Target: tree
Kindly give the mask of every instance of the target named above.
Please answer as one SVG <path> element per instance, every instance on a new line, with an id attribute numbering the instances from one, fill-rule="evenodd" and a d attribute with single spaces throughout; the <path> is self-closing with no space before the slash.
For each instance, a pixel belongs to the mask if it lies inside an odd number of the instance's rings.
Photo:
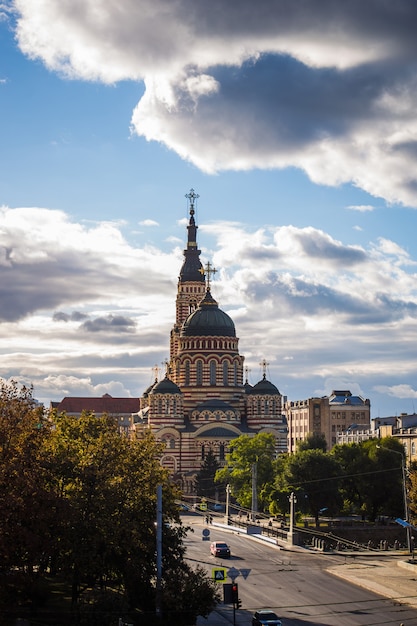
<path id="1" fill-rule="evenodd" d="M 119 433 L 116 420 L 104 415 L 100 417 L 85 412 L 80 418 L 52 413 L 47 414 L 33 401 L 31 389 L 0 382 L 0 596 L 1 616 L 7 609 L 39 604 L 41 595 L 36 595 L 47 574 L 69 584 L 77 623 L 106 625 L 114 623 L 114 615 L 129 611 L 130 621 L 135 621 L 132 610 L 146 616 L 146 623 L 150 623 L 155 611 L 156 577 L 156 499 L 157 485 L 163 486 L 162 608 L 173 610 L 174 587 L 176 583 L 176 623 L 192 623 L 198 614 L 208 614 L 215 606 L 217 595 L 212 580 L 202 571 L 191 569 L 184 561 L 184 538 L 188 529 L 182 525 L 175 501 L 179 494 L 158 460 L 163 448 L 150 434 L 142 440 L 131 440 Z"/>
<path id="2" fill-rule="evenodd" d="M 226 456 L 226 465 L 216 473 L 215 481 L 230 485 L 232 495 L 236 498 L 242 507 L 250 508 L 252 500 L 252 477 L 253 467 L 256 463 L 257 488 L 260 511 L 268 507 L 269 501 L 267 497 L 274 480 L 273 463 L 276 455 L 275 448 L 275 439 L 273 435 L 268 433 L 260 433 L 252 437 L 248 435 L 242 435 L 231 441 L 229 447 L 229 452 Z"/>
<path id="3" fill-rule="evenodd" d="M 298 442 L 297 447 L 297 451 L 300 452 L 305 450 L 314 449 L 318 449 L 326 453 L 327 447 L 327 442 L 324 433 L 309 433 L 305 439 Z"/>
<path id="4" fill-rule="evenodd" d="M 63 518 L 58 505 L 58 500 L 49 488 L 51 475 L 48 456 L 45 452 L 44 444 L 50 435 L 50 425 L 44 413 L 43 407 L 37 405 L 32 396 L 32 388 L 19 385 L 16 381 L 6 382 L 0 379 L 0 603 L 7 603 L 17 606 L 21 603 L 36 603 L 37 583 L 39 571 L 45 568 L 50 554 L 56 544 L 55 529 L 60 526 Z"/>
<path id="5" fill-rule="evenodd" d="M 215 483 L 215 475 L 220 466 L 212 450 L 210 448 L 205 457 L 200 470 L 197 474 L 195 482 L 196 492 L 198 496 L 214 499 L 215 498 L 218 487 Z"/>
<path id="6" fill-rule="evenodd" d="M 298 500 L 314 517 L 318 526 L 320 510 L 326 508 L 330 514 L 337 510 L 341 502 L 339 492 L 339 482 L 341 474 L 341 468 L 337 460 L 321 450 L 313 449 L 299 452 L 289 457 L 282 478 L 287 492 L 293 491 L 298 494 Z"/>
<path id="7" fill-rule="evenodd" d="M 394 515 L 404 515 L 404 505 L 401 455 L 404 456 L 404 448 L 398 440 L 392 437 L 388 437 L 380 439 L 373 439 L 357 443 L 335 446 L 330 453 L 340 462 L 343 472 L 343 478 L 340 483 L 341 491 L 347 507 L 351 507 L 373 522 L 379 514 Z"/>

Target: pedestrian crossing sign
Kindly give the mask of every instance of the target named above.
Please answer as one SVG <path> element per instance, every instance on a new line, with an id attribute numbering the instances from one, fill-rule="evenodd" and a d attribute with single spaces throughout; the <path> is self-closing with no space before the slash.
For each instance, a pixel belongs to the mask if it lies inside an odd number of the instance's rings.
<path id="1" fill-rule="evenodd" d="M 222 583 L 222 584 L 226 582 L 227 578 L 227 569 L 225 568 L 213 568 L 212 571 L 212 578 L 215 582 Z"/>

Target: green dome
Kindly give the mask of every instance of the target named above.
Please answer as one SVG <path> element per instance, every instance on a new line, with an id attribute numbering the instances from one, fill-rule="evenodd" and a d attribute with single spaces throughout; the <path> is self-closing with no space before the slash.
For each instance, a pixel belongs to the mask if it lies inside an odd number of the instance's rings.
<path id="1" fill-rule="evenodd" d="M 197 308 L 187 319 L 184 323 L 181 332 L 181 336 L 221 336 L 236 337 L 235 327 L 231 318 L 219 308 L 217 303 L 211 295 L 208 289 L 205 296 Z"/>
<path id="2" fill-rule="evenodd" d="M 151 389 L 150 394 L 180 394 L 182 393 L 178 386 L 167 377 L 164 378 L 164 379 L 156 383 Z"/>

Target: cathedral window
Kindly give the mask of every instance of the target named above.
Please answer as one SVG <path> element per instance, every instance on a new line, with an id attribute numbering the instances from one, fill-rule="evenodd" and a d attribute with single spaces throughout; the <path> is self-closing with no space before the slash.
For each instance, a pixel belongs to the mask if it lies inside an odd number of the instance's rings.
<path id="1" fill-rule="evenodd" d="M 201 447 L 201 459 L 204 460 L 205 456 L 205 448 L 204 443 Z"/>
<path id="2" fill-rule="evenodd" d="M 160 397 L 158 400 L 158 413 L 161 414 L 162 414 L 162 408 L 163 410 L 162 404 L 162 400 Z"/>
<path id="3" fill-rule="evenodd" d="M 190 361 L 187 360 L 185 363 L 185 385 L 188 386 L 190 385 Z"/>
<path id="4" fill-rule="evenodd" d="M 169 442 L 169 445 L 170 449 L 174 449 L 175 447 L 175 439 L 173 438 L 171 438 Z"/>
<path id="5" fill-rule="evenodd" d="M 224 361 L 223 364 L 223 384 L 224 386 L 228 386 L 229 370 L 229 365 L 227 361 Z"/>
<path id="6" fill-rule="evenodd" d="M 198 360 L 196 364 L 196 383 L 199 387 L 200 386 L 203 384 L 203 362 L 200 360 Z"/>
<path id="7" fill-rule="evenodd" d="M 222 461 L 225 459 L 225 448 L 224 444 L 220 444 L 219 449 L 219 460 Z"/>
<path id="8" fill-rule="evenodd" d="M 233 373 L 234 383 L 233 381 L 234 386 L 237 386 L 238 384 L 238 366 L 237 362 L 234 362 L 234 369 Z"/>
<path id="9" fill-rule="evenodd" d="M 210 385 L 216 385 L 216 362 L 213 360 L 211 360 L 210 363 Z"/>

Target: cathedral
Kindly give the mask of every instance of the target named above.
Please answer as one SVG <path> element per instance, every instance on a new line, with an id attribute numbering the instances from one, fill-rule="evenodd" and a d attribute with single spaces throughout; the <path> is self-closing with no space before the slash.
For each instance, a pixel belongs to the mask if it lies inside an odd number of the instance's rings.
<path id="1" fill-rule="evenodd" d="M 272 433 L 276 440 L 277 453 L 286 450 L 287 432 L 285 420 L 282 414 L 282 397 L 276 386 L 266 379 L 266 363 L 262 379 L 252 386 L 244 378 L 244 357 L 239 354 L 239 342 L 234 323 L 230 316 L 220 309 L 212 293 L 211 280 L 215 270 L 209 261 L 203 267 L 197 243 L 197 226 L 195 220 L 195 209 L 198 196 L 192 188 L 187 196 L 189 211 L 189 220 L 187 228 L 187 242 L 178 281 L 176 300 L 176 318 L 170 333 L 170 356 L 165 377 L 154 382 L 140 397 L 140 409 L 134 418 L 134 428 L 138 436 L 147 429 L 151 430 L 157 440 L 165 443 L 161 464 L 169 469 L 174 479 L 185 494 L 193 494 L 195 477 L 210 449 L 221 467 L 224 463 L 230 441 L 243 434 L 251 436 L 261 432 Z"/>

